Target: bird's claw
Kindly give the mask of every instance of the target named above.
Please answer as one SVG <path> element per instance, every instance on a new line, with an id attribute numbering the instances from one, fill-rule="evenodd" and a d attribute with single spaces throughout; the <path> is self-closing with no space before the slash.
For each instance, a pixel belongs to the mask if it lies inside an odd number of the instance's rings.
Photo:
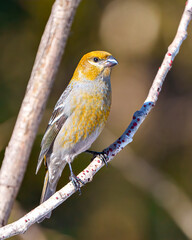
<path id="1" fill-rule="evenodd" d="M 107 168 L 108 166 L 108 156 L 105 152 L 101 152 L 99 155 L 99 157 L 106 166 Z"/>
<path id="2" fill-rule="evenodd" d="M 99 152 L 87 150 L 86 152 L 92 154 L 93 155 L 93 159 L 92 157 L 91 162 L 95 157 L 99 157 L 106 166 L 108 166 L 108 155 L 104 152 Z"/>
<path id="3" fill-rule="evenodd" d="M 72 172 L 70 178 L 69 176 L 70 182 L 71 180 L 73 184 L 75 188 L 75 189 L 79 191 L 79 195 L 81 195 L 81 184 L 83 184 L 84 186 L 85 183 L 73 173 Z"/>

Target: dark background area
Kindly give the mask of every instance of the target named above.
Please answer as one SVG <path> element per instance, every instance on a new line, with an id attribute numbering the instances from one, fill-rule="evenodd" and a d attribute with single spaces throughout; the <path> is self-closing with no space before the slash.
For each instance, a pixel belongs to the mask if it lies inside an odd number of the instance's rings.
<path id="1" fill-rule="evenodd" d="M 42 137 L 55 103 L 68 83 L 79 60 L 86 53 L 93 50 L 102 50 L 109 51 L 119 61 L 119 65 L 114 68 L 112 75 L 112 108 L 106 128 L 90 149 L 100 151 L 106 147 L 122 134 L 131 120 L 133 113 L 141 107 L 148 93 L 150 87 L 169 45 L 174 38 L 185 4 L 183 0 L 144 0 L 140 1 L 128 0 L 82 0 L 76 14 L 62 61 L 47 106 L 37 137 L 34 144 L 25 176 L 10 221 L 17 219 L 19 215 L 29 211 L 38 205 L 44 180 L 44 166 L 36 176 L 35 174 L 36 166 Z M 51 219 L 31 228 L 22 236 L 13 237 L 12 239 L 64 239 L 94 239 L 167 240 L 186 240 L 187 238 L 169 214 L 152 196 L 148 190 L 143 190 L 136 184 L 131 183 L 125 178 L 120 169 L 111 163 L 108 168 L 104 168 L 97 174 L 92 183 L 86 185 L 82 190 L 82 195 L 75 194 L 53 212 Z M 191 200 L 192 196 L 192 125 L 191 121 L 192 115 L 192 27 L 188 28 L 188 36 L 173 64 L 172 68 L 167 77 L 157 103 L 154 109 L 138 131 L 129 147 L 135 155 L 134 160 L 139 166 L 140 158 L 157 171 L 161 172 L 165 178 L 171 179 Z M 0 157 L 2 161 L 25 91 L 30 75 L 39 43 L 54 0 L 0 0 L 0 88 Z M 73 163 L 74 173 L 79 173 L 90 161 L 90 156 L 86 154 L 80 154 Z M 113 161 L 129 161 L 133 160 L 125 148 Z M 67 183 L 69 175 L 69 170 L 66 166 L 58 187 L 59 189 Z M 139 180 L 141 175 L 135 173 Z M 170 199 L 175 197 L 169 195 Z"/>

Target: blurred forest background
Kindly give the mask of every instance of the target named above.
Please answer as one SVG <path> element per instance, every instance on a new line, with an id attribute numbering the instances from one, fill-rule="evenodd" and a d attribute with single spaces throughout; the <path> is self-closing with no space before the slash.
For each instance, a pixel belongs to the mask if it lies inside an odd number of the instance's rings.
<path id="1" fill-rule="evenodd" d="M 82 195 L 75 194 L 53 212 L 51 219 L 45 220 L 42 224 L 32 226 L 25 234 L 11 239 L 53 239 L 58 240 L 89 239 L 94 240 L 98 239 L 160 240 L 184 240 L 188 239 L 181 229 L 180 224 L 186 226 L 192 223 L 182 222 L 189 211 L 180 211 L 180 215 L 175 213 L 180 207 L 184 209 L 186 204 L 184 200 L 174 205 L 174 200 L 178 198 L 178 194 L 171 192 L 165 183 L 173 182 L 188 198 L 188 209 L 192 209 L 192 106 L 192 26 L 188 30 L 188 36 L 173 64 L 173 68 L 168 74 L 157 104 L 139 130 L 132 143 L 117 156 L 108 167 L 101 170 L 91 183 L 82 188 Z M 174 37 L 186 2 L 182 0 L 82 0 L 76 14 L 62 61 L 32 151 L 26 173 L 9 222 L 14 221 L 39 204 L 45 174 L 44 166 L 36 176 L 35 171 L 42 137 L 54 106 L 60 95 L 68 83 L 79 60 L 87 52 L 93 50 L 105 50 L 110 52 L 119 62 L 112 72 L 112 107 L 107 126 L 96 142 L 92 146 L 92 150 L 100 151 L 106 147 L 122 134 L 131 120 L 133 113 L 141 107 L 148 93 L 150 87 L 169 45 Z M 2 160 L 26 89 L 41 36 L 50 13 L 53 0 L 0 0 L 0 97 L 0 159 Z M 79 156 L 73 163 L 74 172 L 79 173 L 90 161 L 90 156 L 84 153 Z M 60 180 L 59 189 L 67 183 L 69 175 L 69 170 L 66 166 L 63 176 Z M 174 214 L 181 223 L 175 221 Z"/>

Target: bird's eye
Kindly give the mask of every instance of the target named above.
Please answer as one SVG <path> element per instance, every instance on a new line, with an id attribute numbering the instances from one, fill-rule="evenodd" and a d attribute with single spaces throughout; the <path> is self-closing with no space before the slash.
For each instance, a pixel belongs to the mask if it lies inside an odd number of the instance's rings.
<path id="1" fill-rule="evenodd" d="M 95 56 L 93 60 L 95 61 L 93 62 L 98 62 L 99 59 L 96 57 Z"/>

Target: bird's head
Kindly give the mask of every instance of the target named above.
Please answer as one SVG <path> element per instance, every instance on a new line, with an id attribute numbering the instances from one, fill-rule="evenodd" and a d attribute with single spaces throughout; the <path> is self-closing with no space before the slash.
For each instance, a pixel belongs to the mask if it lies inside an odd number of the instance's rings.
<path id="1" fill-rule="evenodd" d="M 74 78 L 82 78 L 82 77 L 89 80 L 94 80 L 98 78 L 102 73 L 104 78 L 110 76 L 111 71 L 112 67 L 119 63 L 117 61 L 110 53 L 103 51 L 93 51 L 84 55 L 80 61 L 74 73 Z"/>

